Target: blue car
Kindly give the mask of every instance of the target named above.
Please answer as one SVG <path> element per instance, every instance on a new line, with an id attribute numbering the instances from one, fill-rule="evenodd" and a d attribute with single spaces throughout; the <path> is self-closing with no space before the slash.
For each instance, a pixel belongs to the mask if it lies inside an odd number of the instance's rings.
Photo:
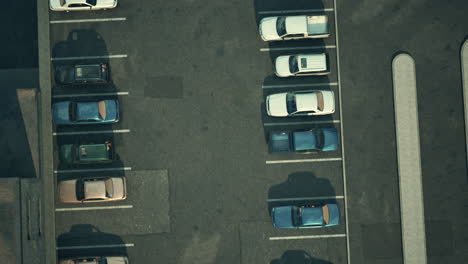
<path id="1" fill-rule="evenodd" d="M 338 225 L 340 222 L 340 211 L 338 205 L 334 203 L 328 203 L 324 204 L 320 204 L 304 206 L 286 206 L 274 207 L 271 212 L 273 224 L 273 226 L 277 228 L 290 229 L 318 228 Z"/>
<path id="2" fill-rule="evenodd" d="M 276 132 L 270 133 L 269 142 L 270 148 L 270 152 L 274 153 L 281 152 L 285 152 L 308 153 L 317 152 L 336 151 L 339 146 L 339 138 L 337 130 L 334 128 L 318 128 L 310 130 L 304 131 L 282 132 Z"/>
<path id="3" fill-rule="evenodd" d="M 117 100 L 110 99 L 112 100 L 102 100 L 81 102 L 69 101 L 65 101 L 54 103 L 52 106 L 53 118 L 53 122 L 58 125 L 69 125 L 92 124 L 98 124 L 115 123 L 119 121 L 119 104 Z"/>

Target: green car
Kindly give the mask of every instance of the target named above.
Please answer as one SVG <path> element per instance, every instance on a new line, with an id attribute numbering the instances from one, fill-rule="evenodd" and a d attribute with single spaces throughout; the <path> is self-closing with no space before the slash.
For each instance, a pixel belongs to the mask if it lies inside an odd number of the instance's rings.
<path id="1" fill-rule="evenodd" d="M 61 163 L 65 165 L 84 164 L 100 163 L 105 162 L 111 162 L 114 158 L 114 151 L 113 147 L 111 143 L 106 141 L 102 144 L 71 144 L 61 145 L 59 155 Z"/>

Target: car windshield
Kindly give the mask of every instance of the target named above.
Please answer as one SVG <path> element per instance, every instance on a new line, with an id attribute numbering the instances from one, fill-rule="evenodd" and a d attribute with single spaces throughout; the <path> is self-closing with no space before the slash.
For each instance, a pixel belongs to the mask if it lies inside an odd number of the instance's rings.
<path id="1" fill-rule="evenodd" d="M 282 16 L 283 17 L 278 17 L 276 24 L 277 32 L 280 37 L 286 35 L 286 27 L 285 23 L 286 17 Z"/>
<path id="2" fill-rule="evenodd" d="M 96 5 L 96 0 L 86 0 L 86 2 L 90 5 L 96 6 L 94 5 Z"/>
<path id="3" fill-rule="evenodd" d="M 72 102 L 71 102 L 69 106 L 69 117 L 71 121 L 75 121 L 76 119 L 76 103 Z"/>
<path id="4" fill-rule="evenodd" d="M 292 93 L 288 93 L 286 97 L 287 112 L 290 114 L 297 112 L 297 108 L 295 98 L 295 94 Z"/>
<path id="5" fill-rule="evenodd" d="M 324 135 L 322 130 L 321 129 L 317 129 L 315 134 L 316 136 L 317 147 L 320 149 L 322 149 L 324 144 Z"/>
<path id="6" fill-rule="evenodd" d="M 289 59 L 289 64 L 290 72 L 293 73 L 297 73 L 299 70 L 296 56 L 290 56 Z"/>

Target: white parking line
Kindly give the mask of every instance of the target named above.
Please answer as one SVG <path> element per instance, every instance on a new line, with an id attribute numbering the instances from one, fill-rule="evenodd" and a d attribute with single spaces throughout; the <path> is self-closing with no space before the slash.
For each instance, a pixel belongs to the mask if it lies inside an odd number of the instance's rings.
<path id="1" fill-rule="evenodd" d="M 94 172 L 113 171 L 128 171 L 132 169 L 131 167 L 120 167 L 116 168 L 109 168 L 91 169 L 78 169 L 60 170 L 54 170 L 55 175 L 56 174 L 61 173 L 69 173 L 88 172 Z"/>
<path id="2" fill-rule="evenodd" d="M 129 95 L 129 92 L 114 92 L 110 93 L 97 93 L 79 94 L 71 94 L 57 95 L 53 95 L 53 98 L 60 98 L 77 97 L 89 97 L 100 96 L 98 97 L 105 96 L 116 96 Z"/>
<path id="3" fill-rule="evenodd" d="M 262 124 L 265 126 L 283 126 L 295 125 L 299 125 L 318 124 L 329 124 L 334 123 L 332 124 L 340 123 L 340 120 L 326 120 L 322 121 L 312 121 L 294 122 L 284 122 L 266 123 Z"/>
<path id="4" fill-rule="evenodd" d="M 332 238 L 347 237 L 346 234 L 331 234 L 327 235 L 312 235 L 296 236 L 292 236 L 274 237 L 269 237 L 270 242 L 271 241 L 276 240 L 291 240 L 304 239 L 308 239 L 327 238 Z"/>
<path id="5" fill-rule="evenodd" d="M 121 206 L 104 206 L 86 207 L 78 207 L 60 208 L 56 208 L 55 210 L 56 212 L 71 211 L 78 211 L 95 210 L 99 210 L 118 209 L 130 209 L 134 207 L 131 205 L 123 205 Z"/>
<path id="6" fill-rule="evenodd" d="M 344 207 L 344 212 L 346 221 L 345 222 L 345 230 L 346 234 L 349 234 L 348 214 L 347 193 L 347 185 L 346 168 L 345 161 L 344 132 L 343 123 L 340 127 L 341 145 L 342 165 L 343 185 L 343 189 L 344 201 L 343 199 Z M 338 90 L 339 112 L 341 118 L 343 115 L 342 100 L 341 81 L 340 64 L 339 41 L 339 35 L 338 24 L 337 19 L 338 15 L 336 7 L 337 7 L 337 1 L 333 0 L 335 9 L 334 11 L 335 27 L 335 34 L 336 52 L 337 66 Z M 350 247 L 349 236 L 346 236 L 347 263 L 350 264 Z"/>
<path id="7" fill-rule="evenodd" d="M 262 88 L 265 89 L 271 89 L 290 88 L 309 87 L 331 86 L 336 86 L 339 84 L 336 82 L 332 82 L 330 83 L 319 83 L 301 84 L 290 84 L 284 85 L 286 84 L 280 85 L 262 85 Z"/>
<path id="8" fill-rule="evenodd" d="M 53 136 L 75 135 L 79 135 L 96 134 L 116 133 L 129 133 L 130 131 L 130 129 L 118 129 L 114 130 L 110 130 L 92 131 L 82 131 L 64 132 L 53 132 Z"/>
<path id="9" fill-rule="evenodd" d="M 127 54 L 116 54 L 114 55 L 93 56 L 86 56 L 68 57 L 59 57 L 51 58 L 51 61 L 58 61 L 73 60 L 77 60 L 96 59 L 108 59 L 123 58 L 127 58 Z"/>
<path id="10" fill-rule="evenodd" d="M 267 199 L 267 202 L 279 202 L 298 201 L 305 201 L 324 200 L 343 199 L 344 199 L 344 196 L 319 196 L 315 197 L 306 197 L 288 198 L 281 198 L 271 199 Z"/>
<path id="11" fill-rule="evenodd" d="M 260 51 L 264 52 L 267 51 L 278 51 L 295 50 L 305 50 L 312 49 L 316 50 L 329 49 L 333 49 L 337 47 L 334 45 L 327 45 L 325 46 L 316 46 L 298 47 L 292 47 L 274 48 L 260 48 Z"/>
<path id="12" fill-rule="evenodd" d="M 56 250 L 67 250 L 86 249 L 105 248 L 110 248 L 129 247 L 134 247 L 134 243 L 127 243 L 125 244 L 116 244 L 100 245 L 96 245 L 78 246 L 72 246 L 56 247 Z"/>
<path id="13" fill-rule="evenodd" d="M 313 159 L 305 159 L 287 160 L 268 160 L 267 159 L 266 164 L 280 164 L 295 163 L 299 163 L 318 162 L 323 162 L 336 161 L 340 161 L 342 160 L 341 156 L 340 158 L 331 158 Z"/>
<path id="14" fill-rule="evenodd" d="M 272 14 L 280 14 L 299 13 L 306 13 L 325 12 L 332 12 L 335 10 L 332 8 L 325 8 L 321 9 L 311 9 L 293 10 L 279 10 L 263 11 L 259 11 L 258 13 L 259 15 Z"/>
<path id="15" fill-rule="evenodd" d="M 126 21 L 126 19 L 125 17 L 121 17 L 119 18 L 111 18 L 93 19 L 85 19 L 67 20 L 52 20 L 51 19 L 50 24 L 55 24 L 72 23 L 78 23 L 97 22 L 107 22 L 122 21 Z"/>

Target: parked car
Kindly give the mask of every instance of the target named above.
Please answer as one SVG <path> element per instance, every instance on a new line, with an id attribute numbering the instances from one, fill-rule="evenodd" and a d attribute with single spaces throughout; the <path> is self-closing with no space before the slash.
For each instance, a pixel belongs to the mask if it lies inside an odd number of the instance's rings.
<path id="1" fill-rule="evenodd" d="M 111 123 L 115 123 L 119 121 L 119 104 L 118 100 L 112 99 L 108 99 L 104 100 L 84 101 L 65 101 L 57 102 L 52 104 L 53 122 L 58 125 L 106 124 Z"/>
<path id="2" fill-rule="evenodd" d="M 117 0 L 50 0 L 50 9 L 53 11 L 81 11 L 102 10 L 115 8 L 117 5 Z"/>
<path id="3" fill-rule="evenodd" d="M 66 65 L 60 65 L 56 66 L 55 73 L 55 81 L 60 84 L 72 84 L 95 83 L 108 83 L 110 80 L 109 65 L 105 63 L 101 63 L 97 64 L 88 64 Z"/>
<path id="4" fill-rule="evenodd" d="M 326 15 L 316 15 L 312 16 L 306 15 L 301 15 L 297 16 L 279 16 L 263 18 L 260 22 L 259 27 L 260 36 L 265 41 L 288 40 L 293 39 L 316 38 L 327 38 L 330 34 L 328 28 L 328 19 Z"/>
<path id="5" fill-rule="evenodd" d="M 78 203 L 101 202 L 118 201 L 126 199 L 126 181 L 124 177 L 107 177 L 105 178 L 94 178 L 76 179 L 60 181 L 58 185 L 59 201 L 65 203 Z"/>
<path id="6" fill-rule="evenodd" d="M 309 91 L 292 92 L 273 94 L 266 97 L 266 109 L 269 116 L 277 117 L 317 115 L 325 115 L 335 113 L 335 106 L 334 95 L 333 91 L 319 90 Z"/>
<path id="7" fill-rule="evenodd" d="M 304 76 L 315 75 L 326 75 L 330 73 L 328 62 L 328 57 L 326 53 L 320 53 L 316 54 L 310 54 L 288 55 L 280 56 L 275 59 L 275 74 L 279 77 Z"/>
<path id="8" fill-rule="evenodd" d="M 299 229 L 310 228 L 316 228 L 334 226 L 340 224 L 340 211 L 338 205 L 335 203 L 319 203 L 305 206 L 297 206 L 293 205 L 274 207 L 271 212 L 273 225 L 275 227 L 288 229 L 295 228 Z"/>
<path id="9" fill-rule="evenodd" d="M 276 132 L 270 133 L 269 140 L 270 152 L 274 153 L 281 152 L 286 152 L 307 153 L 318 152 L 337 151 L 339 144 L 339 139 L 337 130 L 334 128 L 316 128 L 311 130 L 287 132 Z"/>
<path id="10" fill-rule="evenodd" d="M 61 164 L 68 166 L 76 164 L 84 164 L 101 163 L 112 162 L 115 158 L 114 149 L 111 142 L 107 142 L 100 144 L 69 144 L 61 145 L 59 151 L 59 156 Z"/>

